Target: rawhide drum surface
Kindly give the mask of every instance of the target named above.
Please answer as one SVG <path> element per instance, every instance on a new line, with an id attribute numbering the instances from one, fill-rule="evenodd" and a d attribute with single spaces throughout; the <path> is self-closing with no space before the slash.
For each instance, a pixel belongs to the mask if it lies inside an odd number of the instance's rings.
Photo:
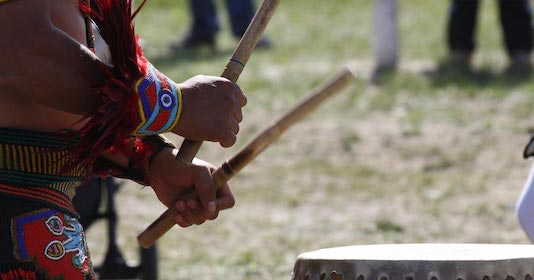
<path id="1" fill-rule="evenodd" d="M 498 279 L 507 280 L 531 280 L 534 273 L 534 245 L 508 244 L 380 244 L 378 245 L 363 245 L 329 248 L 303 253 L 298 256 L 292 275 L 293 280 L 391 280 L 494 280 Z"/>

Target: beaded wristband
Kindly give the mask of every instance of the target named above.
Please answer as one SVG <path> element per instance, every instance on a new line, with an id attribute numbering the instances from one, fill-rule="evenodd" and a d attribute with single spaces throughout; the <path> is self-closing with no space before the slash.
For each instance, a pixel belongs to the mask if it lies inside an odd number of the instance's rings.
<path id="1" fill-rule="evenodd" d="M 159 152 L 165 148 L 177 148 L 175 144 L 163 135 L 152 135 L 144 137 L 143 136 L 142 143 L 145 145 L 149 145 L 151 148 L 151 153 L 148 158 L 148 166 L 151 166 L 150 165 Z"/>
<path id="2" fill-rule="evenodd" d="M 138 80 L 135 86 L 135 91 L 138 96 L 139 111 L 141 122 L 138 127 L 134 130 L 133 135 L 138 136 L 160 134 L 172 130 L 178 122 L 182 111 L 182 95 L 180 90 L 173 81 L 158 71 L 158 70 L 149 63 L 146 76 Z"/>
<path id="3" fill-rule="evenodd" d="M 150 165 L 159 152 L 165 148 L 176 148 L 175 144 L 164 136 L 162 135 L 149 135 L 141 138 L 137 145 L 141 145 L 140 149 L 131 149 L 129 154 L 126 155 L 129 156 L 128 166 L 121 166 L 103 157 L 98 157 L 93 166 L 94 175 L 102 177 L 113 176 L 113 177 L 129 179 L 146 186 L 149 185 L 147 172 Z"/>

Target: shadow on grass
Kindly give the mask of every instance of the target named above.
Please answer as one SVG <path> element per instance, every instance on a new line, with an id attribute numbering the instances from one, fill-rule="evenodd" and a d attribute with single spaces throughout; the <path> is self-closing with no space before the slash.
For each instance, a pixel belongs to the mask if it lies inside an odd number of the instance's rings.
<path id="1" fill-rule="evenodd" d="M 370 80 L 373 85 L 394 89 L 401 87 L 423 90 L 429 86 L 434 89 L 445 88 L 452 86 L 464 89 L 464 94 L 470 92 L 474 94 L 480 90 L 490 88 L 503 93 L 508 92 L 510 88 L 532 84 L 534 73 L 531 68 L 507 68 L 500 70 L 495 67 L 484 65 L 477 68 L 464 67 L 440 62 L 433 68 L 422 69 L 414 72 L 395 69 L 382 69 L 373 71 Z"/>
<path id="2" fill-rule="evenodd" d="M 510 67 L 499 71 L 487 66 L 483 66 L 477 69 L 466 66 L 453 65 L 446 63 L 440 62 L 435 69 L 431 69 L 423 72 L 423 75 L 430 80 L 432 86 L 436 88 L 440 88 L 452 85 L 458 85 L 476 89 L 488 88 L 501 89 L 505 90 L 511 87 L 521 86 L 526 83 L 531 83 L 533 77 L 532 68 L 520 68 Z"/>

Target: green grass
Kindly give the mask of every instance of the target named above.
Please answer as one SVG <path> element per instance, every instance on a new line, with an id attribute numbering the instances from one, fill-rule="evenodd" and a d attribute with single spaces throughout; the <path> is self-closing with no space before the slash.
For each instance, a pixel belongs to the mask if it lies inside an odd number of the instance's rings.
<path id="1" fill-rule="evenodd" d="M 368 81 L 374 58 L 371 41 L 373 1 L 355 0 L 283 0 L 265 33 L 274 41 L 274 49 L 258 51 L 253 54 L 238 84 L 247 92 L 249 102 L 244 110 L 245 118 L 237 144 L 228 150 L 206 142 L 198 155 L 218 165 L 231 156 L 260 130 L 343 65 L 350 64 L 361 77 L 350 88 L 327 102 L 313 114 L 292 128 L 231 181 L 238 203 L 233 209 L 223 212 L 216 221 L 186 229 L 175 228 L 159 241 L 160 273 L 162 279 L 289 279 L 297 255 L 303 252 L 329 247 L 364 244 L 425 242 L 448 242 L 529 243 L 515 220 L 513 207 L 531 163 L 522 159 L 522 150 L 534 125 L 534 85 L 530 81 L 502 75 L 507 59 L 502 46 L 496 8 L 493 1 L 484 1 L 479 15 L 478 48 L 475 58 L 476 76 L 454 74 L 438 75 L 432 72 L 446 54 L 444 37 L 447 1 L 399 1 L 400 44 L 401 67 L 397 72 L 385 77 L 377 87 Z M 186 1 L 149 1 L 138 17 L 136 28 L 146 45 L 146 54 L 157 67 L 175 80 L 180 81 L 197 74 L 220 75 L 237 42 L 230 34 L 223 5 L 218 2 L 223 29 L 218 38 L 218 51 L 214 53 L 206 49 L 181 53 L 170 53 L 165 46 L 186 31 L 189 22 Z M 119 243 L 129 261 L 135 263 L 138 257 L 135 236 L 164 210 L 148 188 L 131 187 L 121 190 Z M 105 247 L 102 225 L 87 232 L 95 263 L 99 262 Z"/>

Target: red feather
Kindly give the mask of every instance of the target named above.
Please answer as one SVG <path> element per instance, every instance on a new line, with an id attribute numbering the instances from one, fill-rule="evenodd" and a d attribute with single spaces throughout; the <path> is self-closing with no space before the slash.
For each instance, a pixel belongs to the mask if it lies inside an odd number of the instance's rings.
<path id="1" fill-rule="evenodd" d="M 82 12 L 91 18 L 99 28 L 102 36 L 108 45 L 111 53 L 113 69 L 100 61 L 100 68 L 107 78 L 104 84 L 92 89 L 93 93 L 99 96 L 100 102 L 91 114 L 84 119 L 89 121 L 80 131 L 75 132 L 72 136 L 79 137 L 81 141 L 72 149 L 69 167 L 81 164 L 90 170 L 93 163 L 99 155 L 106 151 L 120 151 L 130 155 L 134 152 L 139 155 L 130 159 L 137 161 L 137 166 L 141 166 L 146 170 L 147 152 L 138 141 L 133 141 L 135 147 L 132 147 L 132 133 L 140 121 L 137 102 L 137 96 L 134 90 L 134 85 L 138 79 L 145 76 L 148 62 L 144 56 L 135 33 L 133 19 L 147 0 L 142 2 L 138 9 L 132 13 L 132 0 L 94 0 L 94 8 L 81 1 L 79 6 Z"/>

